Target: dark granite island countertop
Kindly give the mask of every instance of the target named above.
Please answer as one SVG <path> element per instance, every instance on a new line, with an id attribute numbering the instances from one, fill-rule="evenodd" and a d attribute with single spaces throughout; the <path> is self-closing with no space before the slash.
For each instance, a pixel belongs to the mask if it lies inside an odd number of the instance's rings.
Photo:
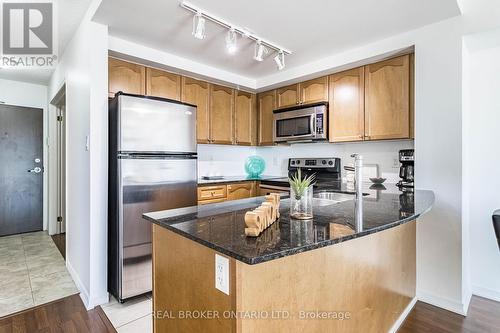
<path id="1" fill-rule="evenodd" d="M 158 225 L 244 263 L 252 265 L 331 245 L 385 230 L 416 219 L 431 209 L 434 202 L 434 192 L 425 190 L 416 190 L 412 192 L 390 193 L 382 190 L 363 197 L 362 202 L 362 220 L 356 210 L 356 200 L 350 200 L 328 205 L 323 201 L 315 199 L 313 212 L 315 217 L 309 221 L 300 221 L 289 218 L 289 199 L 282 199 L 280 209 L 281 217 L 258 237 L 247 237 L 244 233 L 244 213 L 258 206 L 264 201 L 264 197 L 259 197 L 221 203 L 148 213 L 144 214 L 144 218 Z"/>

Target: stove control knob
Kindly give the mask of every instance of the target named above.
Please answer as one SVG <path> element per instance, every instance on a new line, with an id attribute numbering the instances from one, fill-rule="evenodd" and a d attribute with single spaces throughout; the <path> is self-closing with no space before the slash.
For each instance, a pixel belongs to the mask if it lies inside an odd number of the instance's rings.
<path id="1" fill-rule="evenodd" d="M 325 165 L 327 163 L 326 160 L 322 160 L 322 164 Z"/>
<path id="2" fill-rule="evenodd" d="M 291 165 L 294 165 L 295 163 L 296 162 L 292 160 L 291 163 Z"/>
<path id="3" fill-rule="evenodd" d="M 328 163 L 330 166 L 333 165 L 333 161 L 330 160 Z"/>
<path id="4" fill-rule="evenodd" d="M 298 166 L 300 164 L 300 160 L 297 160 L 296 163 Z"/>

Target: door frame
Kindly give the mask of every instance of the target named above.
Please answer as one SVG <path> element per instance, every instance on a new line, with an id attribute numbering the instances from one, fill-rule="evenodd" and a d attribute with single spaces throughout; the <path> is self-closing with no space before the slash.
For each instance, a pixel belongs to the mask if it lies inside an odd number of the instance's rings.
<path id="1" fill-rule="evenodd" d="M 49 128 L 49 166 L 51 166 L 48 173 L 49 180 L 48 201 L 48 228 L 47 228 L 49 235 L 59 234 L 58 222 L 57 218 L 59 214 L 58 207 L 58 152 L 58 122 L 57 118 L 61 104 L 66 105 L 66 86 L 64 83 L 49 104 L 48 126 Z M 64 119 L 65 126 L 64 127 L 64 150 L 62 154 L 65 160 L 67 155 L 67 140 L 66 119 Z M 64 202 L 67 203 L 67 185 L 65 180 L 64 183 Z M 63 212 L 63 216 L 66 217 L 67 215 L 66 205 L 64 205 Z M 67 164 L 64 162 L 64 175 L 67 175 Z M 67 111 L 65 106 L 64 113 L 66 117 Z M 67 230 L 67 224 L 64 229 L 65 233 Z"/>

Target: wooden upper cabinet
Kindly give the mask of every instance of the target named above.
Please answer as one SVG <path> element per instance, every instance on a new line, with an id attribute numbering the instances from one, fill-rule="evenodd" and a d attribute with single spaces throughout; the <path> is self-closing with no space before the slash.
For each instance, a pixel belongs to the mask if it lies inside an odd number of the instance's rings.
<path id="1" fill-rule="evenodd" d="M 210 139 L 210 133 L 209 129 L 210 123 L 209 116 L 210 84 L 206 82 L 186 77 L 182 77 L 182 102 L 189 103 L 197 106 L 197 143 L 209 143 Z"/>
<path id="2" fill-rule="evenodd" d="M 410 75 L 409 54 L 377 63 L 365 66 L 365 129 L 366 139 L 370 140 L 387 139 L 401 139 L 410 138 Z"/>
<path id="3" fill-rule="evenodd" d="M 364 67 L 361 67 L 334 74 L 329 77 L 329 142 L 360 141 L 364 140 Z"/>
<path id="4" fill-rule="evenodd" d="M 167 72 L 152 68 L 146 68 L 146 95 L 166 98 L 176 100 L 181 100 L 181 76 L 176 74 Z"/>
<path id="5" fill-rule="evenodd" d="M 276 90 L 258 93 L 259 126 L 258 137 L 258 144 L 262 146 L 263 145 L 273 145 L 273 111 L 276 107 Z"/>
<path id="6" fill-rule="evenodd" d="M 414 74 L 415 69 L 414 66 L 414 61 L 415 55 L 416 54 L 412 53 L 409 58 L 410 62 L 410 138 L 414 139 L 415 137 L 415 123 L 414 100 L 415 96 L 414 89 L 415 89 Z"/>
<path id="7" fill-rule="evenodd" d="M 133 94 L 145 95 L 145 67 L 140 65 L 127 62 L 113 58 L 108 58 L 108 91 L 111 97 L 116 93 L 120 91 Z"/>
<path id="8" fill-rule="evenodd" d="M 254 94 L 242 91 L 235 91 L 235 110 L 234 114 L 235 120 L 235 143 L 239 145 L 254 145 L 256 140 L 256 134 L 257 130 L 256 123 L 257 118 L 256 115 L 256 99 Z"/>
<path id="9" fill-rule="evenodd" d="M 234 131 L 233 126 L 234 122 L 233 118 L 234 102 L 234 90 L 227 87 L 216 85 L 211 85 L 210 104 L 210 132 L 211 142 L 221 144 L 232 144 L 234 140 Z"/>
<path id="10" fill-rule="evenodd" d="M 299 99 L 299 103 L 306 104 L 323 101 L 328 101 L 328 76 L 322 77 L 303 82 L 299 84 L 299 92 L 300 90 Z"/>
<path id="11" fill-rule="evenodd" d="M 276 101 L 277 108 L 284 108 L 294 106 L 298 104 L 299 104 L 299 86 L 298 84 L 294 84 L 289 86 L 283 87 L 276 90 L 277 102 Z"/>
<path id="12" fill-rule="evenodd" d="M 322 77 L 291 85 L 277 89 L 277 108 L 284 108 L 294 106 L 300 104 L 306 104 L 323 101 L 328 101 L 328 76 Z"/>

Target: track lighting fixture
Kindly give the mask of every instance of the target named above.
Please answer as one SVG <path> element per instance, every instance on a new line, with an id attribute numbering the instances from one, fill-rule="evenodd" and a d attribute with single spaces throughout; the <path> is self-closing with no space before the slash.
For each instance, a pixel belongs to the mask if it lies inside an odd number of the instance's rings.
<path id="1" fill-rule="evenodd" d="M 285 55 L 283 51 L 281 49 L 275 57 L 274 56 L 274 61 L 275 61 L 279 71 L 285 68 Z"/>
<path id="2" fill-rule="evenodd" d="M 206 21 L 201 12 L 197 12 L 195 16 L 193 18 L 193 27 L 192 34 L 195 38 L 200 39 L 204 39 L 205 37 L 205 23 Z"/>
<path id="3" fill-rule="evenodd" d="M 292 52 L 279 46 L 249 32 L 247 29 L 238 27 L 220 18 L 205 11 L 205 9 L 201 9 L 186 1 L 181 1 L 180 6 L 190 12 L 195 14 L 193 18 L 193 25 L 192 34 L 195 38 L 202 39 L 206 38 L 206 21 L 208 20 L 216 24 L 229 30 L 226 36 L 226 46 L 228 53 L 233 54 L 237 52 L 238 48 L 237 42 L 238 34 L 244 37 L 256 42 L 253 59 L 260 62 L 272 51 L 278 52 L 278 54 L 274 59 L 280 71 L 285 67 L 285 62 L 284 57 Z"/>
<path id="4" fill-rule="evenodd" d="M 226 46 L 228 53 L 232 54 L 236 53 L 237 49 L 237 34 L 234 28 L 232 28 L 227 32 L 226 41 Z"/>
<path id="5" fill-rule="evenodd" d="M 262 44 L 262 43 L 259 39 L 255 44 L 254 59 L 255 60 L 260 62 L 264 60 L 264 58 L 269 52 L 268 48 Z"/>

